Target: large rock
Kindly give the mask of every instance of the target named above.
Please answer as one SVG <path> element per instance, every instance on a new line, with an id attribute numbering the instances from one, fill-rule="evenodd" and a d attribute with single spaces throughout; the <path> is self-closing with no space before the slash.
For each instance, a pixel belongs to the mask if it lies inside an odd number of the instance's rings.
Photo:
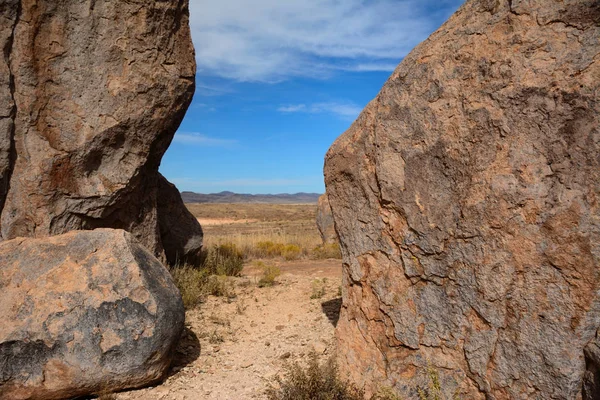
<path id="1" fill-rule="evenodd" d="M 93 231 L 74 232 L 45 239 L 18 238 L 0 244 L 0 313 L 3 319 L 0 325 L 0 399 L 61 399 L 142 386 L 160 380 L 170 362 L 170 354 L 183 329 L 184 311 L 180 295 L 163 265 L 127 232 L 120 230 L 101 229 Z"/>
<path id="2" fill-rule="evenodd" d="M 4 0 L 0 2 L 0 44 L 4 51 L 0 63 L 0 181 L 1 237 L 6 240 L 18 237 L 40 237 L 64 233 L 68 231 L 104 227 L 126 229 L 157 255 L 163 254 L 157 212 L 158 165 L 182 119 L 193 95 L 195 74 L 194 52 L 190 37 L 187 1 L 152 1 Z"/>
<path id="3" fill-rule="evenodd" d="M 161 175 L 159 180 L 158 191 L 160 195 L 157 200 L 160 235 L 165 251 L 167 262 L 171 265 L 199 265 L 201 262 L 201 253 L 203 242 L 203 232 L 200 225 L 197 220 L 185 206 L 179 192 L 175 186 L 169 182 Z"/>
<path id="4" fill-rule="evenodd" d="M 440 29 L 408 55 L 350 129 L 334 143 L 326 158 L 326 186 L 344 256 L 343 306 L 337 332 L 342 367 L 371 391 L 376 385 L 390 385 L 407 398 L 416 398 L 415 386 L 427 386 L 427 365 L 436 370 L 448 399 L 457 390 L 467 399 L 563 399 L 592 398 L 590 394 L 581 395 L 584 373 L 588 389 L 598 382 L 600 359 L 595 337 L 600 321 L 600 8 L 598 0 L 470 0 Z"/>
<path id="5" fill-rule="evenodd" d="M 324 244 L 338 243 L 337 235 L 335 229 L 333 217 L 328 199 L 327 194 L 323 194 L 318 198 L 317 212 L 316 219 L 317 227 L 319 231 L 321 238 Z"/>

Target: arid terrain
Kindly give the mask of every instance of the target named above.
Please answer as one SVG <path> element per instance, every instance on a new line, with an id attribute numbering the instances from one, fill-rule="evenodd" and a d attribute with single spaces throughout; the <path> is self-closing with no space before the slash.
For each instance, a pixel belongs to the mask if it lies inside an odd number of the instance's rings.
<path id="1" fill-rule="evenodd" d="M 186 312 L 186 331 L 177 349 L 176 358 L 168 379 L 159 386 L 117 394 L 116 399 L 265 399 L 265 389 L 285 370 L 284 366 L 291 362 L 306 360 L 312 351 L 322 359 L 328 358 L 333 352 L 334 327 L 337 322 L 341 300 L 340 295 L 341 259 L 308 259 L 304 257 L 290 261 L 276 257 L 262 260 L 246 259 L 241 277 L 227 277 L 227 294 L 219 296 L 208 295 L 202 303 Z M 314 219 L 316 205 L 220 204 L 193 204 L 188 206 L 203 224 L 207 245 L 235 240 L 240 244 L 256 242 L 257 238 L 273 241 L 296 238 L 298 243 L 318 245 L 320 241 Z M 281 269 L 273 286 L 258 287 L 262 272 L 259 263 L 272 265 Z"/>

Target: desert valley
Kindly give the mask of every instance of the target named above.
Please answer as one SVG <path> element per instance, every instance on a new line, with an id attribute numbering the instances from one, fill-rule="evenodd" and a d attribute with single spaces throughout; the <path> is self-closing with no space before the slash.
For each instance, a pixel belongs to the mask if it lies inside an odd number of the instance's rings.
<path id="1" fill-rule="evenodd" d="M 243 142 L 181 131 L 181 124 L 199 93 L 239 95 L 226 85 L 217 89 L 198 80 L 199 73 L 219 69 L 222 81 L 239 64 L 213 61 L 231 52 L 260 72 L 278 58 L 246 54 L 250 32 L 224 22 L 193 47 L 189 0 L 0 0 L 0 311 L 0 400 L 118 399 L 419 400 L 465 399 L 600 400 L 600 0 L 466 0 L 441 26 L 393 66 L 347 64 L 358 57 L 376 57 L 383 49 L 353 51 L 336 65 L 322 62 L 320 36 L 350 27 L 363 33 L 388 29 L 393 20 L 373 27 L 365 22 L 377 6 L 409 15 L 420 2 L 333 2 L 335 6 L 365 10 L 358 18 L 307 27 L 315 32 L 290 56 L 298 23 L 282 34 L 274 18 L 260 19 L 273 4 L 261 2 L 234 12 L 232 22 L 250 16 L 261 22 L 299 81 L 309 79 L 296 70 L 310 59 L 323 85 L 339 70 L 391 70 L 380 92 L 360 112 L 351 104 L 321 100 L 315 104 L 277 105 L 278 114 L 303 114 L 311 122 L 330 111 L 354 121 L 331 145 L 323 160 L 324 193 L 272 194 L 194 193 L 183 185 L 219 183 L 182 177 L 171 182 L 158 170 L 168 148 L 178 141 L 242 156 Z M 303 183 L 297 178 L 225 180 L 228 185 Z M 263 80 L 274 92 L 288 76 L 277 73 L 269 79 L 242 74 L 239 81 Z M 295 3 L 279 15 L 326 18 Z M 334 43 L 329 50 L 337 57 L 353 43 Z M 275 173 L 264 158 L 255 157 L 262 170 Z M 217 109 L 196 103 L 208 115 Z M 439 16 L 431 2 L 425 13 Z M 343 40 L 362 40 L 352 31 Z M 212 166 L 194 173 L 218 173 Z M 260 111 L 245 110 L 248 120 Z"/>

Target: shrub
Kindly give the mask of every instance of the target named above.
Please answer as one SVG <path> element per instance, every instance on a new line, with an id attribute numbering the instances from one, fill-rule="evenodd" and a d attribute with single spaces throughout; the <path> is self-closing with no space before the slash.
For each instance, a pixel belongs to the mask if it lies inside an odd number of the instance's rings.
<path id="1" fill-rule="evenodd" d="M 210 275 L 240 276 L 243 268 L 244 255 L 237 247 L 237 246 L 231 243 L 227 243 L 223 244 L 213 245 L 204 250 L 203 249 L 202 264 L 202 268 Z"/>
<path id="2" fill-rule="evenodd" d="M 272 286 L 275 284 L 275 280 L 281 273 L 280 269 L 276 266 L 270 265 L 266 265 L 262 262 L 257 262 L 256 265 L 262 269 L 262 273 L 261 277 L 258 282 L 258 286 L 261 287 Z"/>
<path id="3" fill-rule="evenodd" d="M 339 377 L 338 368 L 333 357 L 322 364 L 319 363 L 317 355 L 313 353 L 310 357 L 307 367 L 304 368 L 296 362 L 287 366 L 283 379 L 279 378 L 277 380 L 278 387 L 270 386 L 267 390 L 267 398 L 270 400 L 364 400 L 364 393 L 346 381 L 341 380 Z"/>
<path id="4" fill-rule="evenodd" d="M 295 260 L 299 259 L 302 255 L 302 250 L 300 246 L 293 244 L 288 244 L 284 246 L 281 254 L 285 259 L 289 261 L 291 260 Z"/>
<path id="5" fill-rule="evenodd" d="M 311 283 L 312 288 L 311 299 L 319 299 L 323 297 L 326 293 L 327 278 L 323 278 L 323 280 L 316 279 Z"/>
<path id="6" fill-rule="evenodd" d="M 190 309 L 201 303 L 204 293 L 204 285 L 206 281 L 206 276 L 203 270 L 186 266 L 179 267 L 175 267 L 170 270 L 172 276 L 175 284 L 178 288 L 181 294 L 185 308 Z"/>
<path id="7" fill-rule="evenodd" d="M 259 257 L 267 258 L 282 257 L 288 260 L 294 260 L 299 259 L 302 255 L 302 248 L 298 245 L 294 244 L 290 244 L 278 243 L 271 241 L 261 241 L 256 244 L 256 252 Z"/>
<path id="8" fill-rule="evenodd" d="M 342 259 L 341 251 L 339 243 L 329 243 L 323 244 L 318 246 L 314 248 L 311 255 L 313 259 Z"/>
<path id="9" fill-rule="evenodd" d="M 204 287 L 204 293 L 207 295 L 211 295 L 219 297 L 226 297 L 230 298 L 235 297 L 235 294 L 233 282 L 226 276 L 222 275 L 210 275 L 206 280 Z"/>

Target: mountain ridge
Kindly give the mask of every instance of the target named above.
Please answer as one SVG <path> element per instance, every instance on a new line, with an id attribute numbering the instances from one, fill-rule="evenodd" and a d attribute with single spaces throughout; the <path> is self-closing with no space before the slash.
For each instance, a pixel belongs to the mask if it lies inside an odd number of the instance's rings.
<path id="1" fill-rule="evenodd" d="M 250 194 L 236 193 L 229 191 L 224 191 L 217 193 L 204 194 L 187 191 L 182 191 L 181 194 L 184 203 L 258 203 L 281 204 L 316 204 L 320 195 L 319 193 L 309 193 L 301 192 L 290 194 L 291 193 L 268 194 Z"/>

